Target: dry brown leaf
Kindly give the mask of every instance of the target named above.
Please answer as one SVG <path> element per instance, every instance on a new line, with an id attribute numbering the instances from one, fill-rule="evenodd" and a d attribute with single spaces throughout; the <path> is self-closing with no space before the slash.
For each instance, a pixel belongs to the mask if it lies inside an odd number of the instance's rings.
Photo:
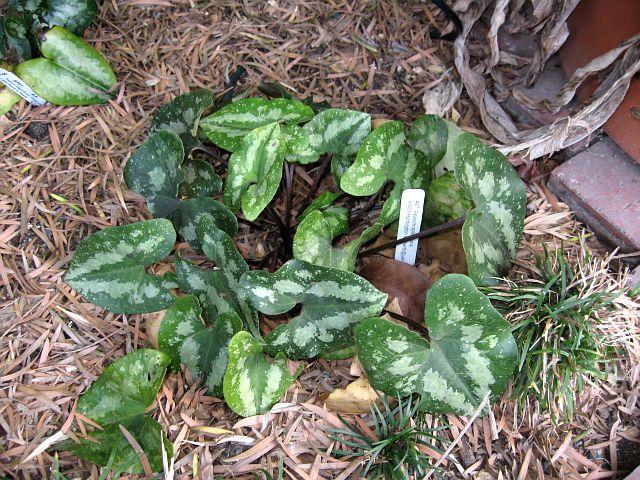
<path id="1" fill-rule="evenodd" d="M 372 389 L 366 377 L 362 377 L 350 383 L 345 389 L 339 388 L 330 393 L 325 402 L 326 406 L 331 410 L 338 413 L 353 414 L 360 414 L 369 412 L 373 403 L 378 397 L 374 389 Z"/>
<path id="2" fill-rule="evenodd" d="M 378 289 L 389 295 L 387 305 L 396 309 L 404 316 L 418 322 L 423 322 L 425 294 L 431 283 L 427 278 L 417 267 L 385 257 L 376 257 L 367 260 L 358 273 L 370 282 Z"/>
<path id="3" fill-rule="evenodd" d="M 467 267 L 466 258 L 463 247 L 461 229 L 455 229 L 422 239 L 420 243 L 418 257 L 421 261 L 419 267 L 420 271 L 425 274 L 429 281 L 433 283 L 443 276 L 449 273 L 456 273 L 467 274 Z"/>
<path id="4" fill-rule="evenodd" d="M 161 310 L 161 311 L 149 313 L 143 315 L 147 337 L 150 344 L 154 348 L 158 349 L 158 334 L 161 323 L 165 315 L 167 310 Z"/>

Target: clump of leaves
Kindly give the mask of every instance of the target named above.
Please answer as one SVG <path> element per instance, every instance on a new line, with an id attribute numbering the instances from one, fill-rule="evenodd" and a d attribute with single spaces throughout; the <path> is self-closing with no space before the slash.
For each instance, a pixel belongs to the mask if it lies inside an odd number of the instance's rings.
<path id="1" fill-rule="evenodd" d="M 512 323 L 512 330 L 516 340 L 519 359 L 512 393 L 524 405 L 529 395 L 535 395 L 543 409 L 550 411 L 556 421 L 567 422 L 573 417 L 576 394 L 581 392 L 589 379 L 600 379 L 605 377 L 612 358 L 612 350 L 599 328 L 600 319 L 618 307 L 616 303 L 622 292 L 612 290 L 599 282 L 603 275 L 594 275 L 590 266 L 590 253 L 585 249 L 578 255 L 582 257 L 571 262 L 563 247 L 550 253 L 545 246 L 544 253 L 536 258 L 535 276 L 519 281 L 508 281 L 488 291 L 488 295 Z"/>
<path id="2" fill-rule="evenodd" d="M 418 396 L 410 396 L 403 400 L 402 397 L 397 398 L 397 403 L 393 408 L 388 400 L 381 396 L 378 402 L 374 402 L 370 411 L 375 439 L 363 432 L 358 426 L 350 424 L 343 418 L 339 416 L 346 429 L 329 429 L 330 438 L 349 448 L 348 450 L 334 449 L 331 454 L 337 456 L 352 456 L 356 454 L 363 456 L 366 462 L 364 468 L 360 474 L 362 478 L 393 480 L 409 480 L 413 478 L 422 478 L 429 470 L 433 469 L 432 458 L 427 452 L 431 451 L 442 454 L 439 447 L 445 441 L 436 434 L 444 427 L 432 428 L 426 425 L 424 414 L 420 410 L 420 401 Z"/>
<path id="3" fill-rule="evenodd" d="M 503 156 L 434 116 L 421 117 L 406 131 L 402 122 L 389 122 L 371 131 L 371 117 L 363 112 L 329 108 L 317 113 L 307 104 L 291 98 L 239 100 L 213 112 L 213 92 L 202 89 L 181 96 L 156 111 L 149 136 L 128 161 L 123 174 L 128 187 L 143 197 L 154 219 L 105 229 L 80 242 L 65 278 L 69 284 L 93 303 L 115 313 L 147 313 L 166 310 L 159 327 L 158 346 L 174 371 L 184 366 L 214 395 L 224 398 L 231 409 L 242 416 L 267 413 L 296 379 L 298 372 L 289 372 L 287 359 L 344 358 L 353 355 L 355 345 L 373 387 L 391 395 L 420 394 L 422 401 L 387 418 L 399 434 L 374 447 L 376 452 L 388 452 L 393 472 L 402 472 L 404 461 L 416 472 L 425 470 L 415 450 L 401 447 L 418 432 L 395 417 L 420 411 L 471 414 L 487 395 L 494 397 L 502 392 L 515 367 L 515 345 L 507 324 L 475 286 L 506 269 L 519 241 L 524 210 L 524 187 Z M 400 198 L 405 188 L 426 188 L 444 162 L 473 204 L 462 232 L 472 278 L 451 274 L 434 285 L 427 295 L 425 318 L 429 332 L 429 341 L 397 324 L 378 318 L 388 297 L 353 271 L 360 247 L 398 219 Z M 292 174 L 286 163 L 310 164 L 330 157 L 339 192 L 324 193 L 301 212 L 292 247 L 294 258 L 280 258 L 282 265 L 276 272 L 251 271 L 235 245 L 238 212 L 251 221 L 259 217 L 277 195 L 285 168 L 288 173 L 283 190 L 290 188 Z M 349 232 L 350 209 L 336 202 L 347 196 L 374 195 L 384 200 L 380 216 L 351 242 L 341 246 L 333 245 L 335 237 Z M 170 255 L 178 235 L 216 266 L 205 269 L 176 254 L 171 271 L 161 277 L 146 270 Z M 193 153 L 212 151 L 206 141 L 230 152 L 224 183 L 209 162 Z M 287 316 L 287 320 L 262 338 L 259 314 Z M 290 215 L 285 215 L 281 232 L 288 236 Z M 94 460 L 105 464 L 104 445 Z"/>

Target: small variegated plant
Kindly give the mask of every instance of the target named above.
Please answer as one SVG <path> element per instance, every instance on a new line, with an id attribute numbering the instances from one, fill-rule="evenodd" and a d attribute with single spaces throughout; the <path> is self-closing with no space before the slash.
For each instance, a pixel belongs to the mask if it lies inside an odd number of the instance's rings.
<path id="1" fill-rule="evenodd" d="M 364 112 L 327 108 L 316 114 L 309 104 L 290 98 L 267 99 L 247 98 L 215 109 L 213 93 L 202 89 L 181 96 L 156 111 L 149 135 L 129 159 L 123 171 L 127 187 L 144 198 L 153 220 L 107 228 L 84 239 L 78 246 L 65 279 L 79 293 L 102 308 L 115 313 L 144 313 L 164 311 L 157 337 L 159 352 L 143 354 L 155 358 L 162 375 L 168 365 L 176 373 L 184 364 L 194 382 L 201 382 L 211 395 L 224 398 L 231 409 L 242 416 L 267 413 L 294 382 L 300 370 L 292 369 L 288 360 L 347 358 L 357 352 L 374 388 L 391 395 L 420 395 L 423 411 L 471 415 L 487 396 L 494 398 L 504 390 L 515 366 L 514 342 L 509 326 L 475 287 L 503 274 L 515 254 L 522 231 L 525 198 L 523 185 L 505 158 L 456 126 L 431 115 L 418 118 L 407 130 L 401 122 L 391 121 L 371 130 L 371 117 Z M 360 248 L 398 221 L 402 191 L 409 188 L 426 189 L 434 204 L 425 208 L 429 223 L 449 220 L 451 216 L 467 215 L 462 234 L 471 278 L 452 274 L 437 282 L 427 294 L 425 317 L 429 339 L 380 317 L 388 297 L 354 272 Z M 127 383 L 115 388 L 110 382 L 131 354 L 106 369 L 81 400 L 86 415 L 106 429 L 93 437 L 111 441 L 112 447 L 66 446 L 82 457 L 130 471 L 137 469 L 117 427 L 125 397 L 135 399 L 134 423 L 120 423 L 158 454 L 145 433 L 159 428 L 143 415 L 158 388 L 155 382 L 140 395 L 134 388 L 161 377 L 134 363 Z M 252 226 L 267 210 L 270 221 L 279 220 L 283 237 L 296 227 L 289 251 L 276 271 L 252 270 L 236 247 L 238 218 Z M 330 166 L 335 188 L 307 201 L 308 206 L 282 220 L 270 205 L 280 189 L 290 188 L 293 162 L 300 168 L 322 160 L 324 167 Z M 349 209 L 348 197 L 368 196 L 382 205 L 377 218 L 356 233 L 349 230 L 360 214 Z M 260 314 L 286 320 L 265 333 Z M 168 261 L 177 239 L 184 240 L 197 255 L 192 260 L 184 254 L 185 242 Z M 164 275 L 153 274 L 159 261 L 172 265 Z M 226 172 L 217 171 L 206 155 L 215 152 L 218 168 L 226 163 Z M 336 237 L 349 234 L 352 240 L 335 245 Z M 103 403 L 96 395 L 106 388 L 111 388 Z"/>

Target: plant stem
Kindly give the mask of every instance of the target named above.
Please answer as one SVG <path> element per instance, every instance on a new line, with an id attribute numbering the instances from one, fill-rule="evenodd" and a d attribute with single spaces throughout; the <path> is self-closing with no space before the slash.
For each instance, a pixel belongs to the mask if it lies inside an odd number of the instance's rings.
<path id="1" fill-rule="evenodd" d="M 293 189 L 293 179 L 295 172 L 295 166 L 287 162 L 286 161 L 284 170 L 285 176 L 285 205 L 284 224 L 288 231 L 290 230 L 291 210 L 292 197 Z"/>
<path id="2" fill-rule="evenodd" d="M 433 235 L 435 234 L 453 229 L 463 224 L 466 218 L 465 215 L 454 220 L 426 229 L 415 234 L 398 239 L 375 247 L 364 251 L 359 254 L 359 256 L 364 256 L 374 254 L 388 248 L 394 247 L 400 244 L 413 240 Z"/>
<path id="3" fill-rule="evenodd" d="M 285 256 L 285 261 L 293 256 L 292 244 L 292 240 L 290 236 L 290 231 L 285 225 L 280 217 L 270 205 L 266 210 L 272 218 L 276 224 L 280 232 L 283 241 L 283 245 Z"/>
<path id="4" fill-rule="evenodd" d="M 410 318 L 400 314 L 383 309 L 383 313 L 387 314 L 393 318 L 399 320 L 408 324 L 412 327 L 417 330 L 422 334 L 429 340 L 429 333 L 426 327 Z"/>
<path id="5" fill-rule="evenodd" d="M 313 200 L 323 178 L 324 178 L 327 167 L 329 166 L 332 158 L 330 154 L 325 154 L 323 160 L 316 173 L 312 186 L 308 192 L 305 200 L 297 211 L 298 214 L 302 213 L 310 204 Z"/>

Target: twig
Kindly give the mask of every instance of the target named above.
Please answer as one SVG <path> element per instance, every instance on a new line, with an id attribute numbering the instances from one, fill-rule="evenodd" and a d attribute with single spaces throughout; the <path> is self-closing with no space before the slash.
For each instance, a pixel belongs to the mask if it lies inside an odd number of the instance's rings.
<path id="1" fill-rule="evenodd" d="M 363 256 L 370 255 L 412 240 L 429 236 L 458 227 L 464 223 L 466 217 L 464 216 L 440 225 L 428 228 L 415 234 L 398 239 L 375 247 L 364 251 L 359 254 L 359 256 Z"/>
<path id="2" fill-rule="evenodd" d="M 325 154 L 324 158 L 316 173 L 313 183 L 307 194 L 305 201 L 302 203 L 301 207 L 297 210 L 298 214 L 302 213 L 311 203 L 313 201 L 315 194 L 319 187 L 322 180 L 325 176 L 326 170 L 330 164 L 332 156 L 328 154 Z"/>

